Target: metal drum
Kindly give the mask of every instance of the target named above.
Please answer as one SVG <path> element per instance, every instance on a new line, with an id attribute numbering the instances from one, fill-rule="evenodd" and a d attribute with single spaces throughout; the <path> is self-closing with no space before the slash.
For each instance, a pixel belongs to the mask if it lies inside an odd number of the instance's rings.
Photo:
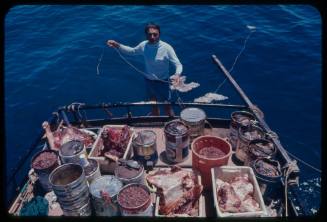
<path id="1" fill-rule="evenodd" d="M 179 120 L 174 120 L 165 124 L 164 129 L 165 138 L 166 144 L 166 156 L 168 160 L 172 162 L 177 163 L 184 161 L 188 156 L 189 152 L 190 139 L 189 134 L 189 128 L 186 124 Z"/>
<path id="2" fill-rule="evenodd" d="M 85 154 L 86 156 L 86 150 L 83 142 L 78 140 L 74 140 L 67 142 L 62 145 L 59 150 L 59 155 L 62 163 L 73 163 L 80 164 L 80 160 L 79 156 L 82 154 Z"/>
<path id="3" fill-rule="evenodd" d="M 49 179 L 52 186 L 53 190 L 62 209 L 65 216 L 91 216 L 91 208 L 90 204 L 89 191 L 85 176 L 84 171 L 82 166 L 78 164 L 68 163 L 69 164 L 64 164 L 56 168 L 50 175 Z"/>
<path id="4" fill-rule="evenodd" d="M 274 159 L 276 155 L 277 151 L 277 149 L 272 141 L 265 139 L 255 139 L 257 140 L 252 140 L 249 144 L 248 151 L 248 155 L 244 162 L 244 165 L 249 166 L 251 165 L 251 162 L 259 158 L 265 158 Z"/>
<path id="5" fill-rule="evenodd" d="M 83 166 L 85 175 L 87 180 L 88 184 L 91 184 L 92 181 L 97 178 L 101 176 L 99 164 L 98 164 L 97 160 L 93 159 L 87 159 L 83 153 L 81 156 L 80 154 L 80 165 Z"/>
<path id="6" fill-rule="evenodd" d="M 44 150 L 35 154 L 31 161 L 31 168 L 33 168 L 38 177 L 38 179 L 44 191 L 49 192 L 52 190 L 52 186 L 49 182 L 49 176 L 52 171 L 57 167 L 59 166 L 58 152 L 53 150 Z"/>
<path id="7" fill-rule="evenodd" d="M 115 171 L 115 175 L 118 179 L 122 181 L 124 185 L 126 185 L 132 183 L 138 183 L 145 184 L 144 169 L 144 168 L 140 163 L 138 169 L 130 167 L 127 165 L 121 165 L 116 167 Z"/>
<path id="8" fill-rule="evenodd" d="M 158 161 L 158 157 L 156 141 L 156 135 L 154 131 L 150 130 L 143 130 L 139 132 L 138 132 L 134 138 L 132 140 L 132 144 L 134 155 L 134 159 L 140 162 L 145 166 L 153 167 L 157 162 Z"/>
<path id="9" fill-rule="evenodd" d="M 123 186 L 122 182 L 117 178 L 114 176 L 110 175 L 106 175 L 100 177 L 96 179 L 91 183 L 89 188 L 92 198 L 92 203 L 95 210 L 96 215 L 99 216 L 118 216 L 119 214 L 119 208 L 117 202 L 117 195 Z"/>
<path id="10" fill-rule="evenodd" d="M 153 204 L 152 206 L 150 191 L 148 187 L 142 184 L 131 183 L 123 187 L 120 191 L 117 198 L 118 204 L 120 208 L 121 214 L 123 216 L 153 216 Z"/>
<path id="11" fill-rule="evenodd" d="M 188 126 L 189 126 L 189 132 L 191 140 L 192 140 L 195 138 L 204 134 L 204 131 L 206 116 L 205 112 L 201 109 L 197 108 L 186 108 L 181 111 L 180 116 L 181 120 Z"/>
<path id="12" fill-rule="evenodd" d="M 257 139 L 261 139 L 265 138 L 265 134 L 262 128 L 259 127 L 254 125 L 250 125 L 246 126 L 241 126 L 239 129 L 238 138 L 237 142 L 235 155 L 239 161 L 243 162 L 243 164 L 248 157 L 248 153 L 249 143 L 253 140 Z"/>
<path id="13" fill-rule="evenodd" d="M 244 111 L 236 111 L 231 114 L 230 131 L 230 137 L 229 135 L 231 146 L 232 144 L 232 148 L 235 152 L 238 139 L 238 131 L 241 125 L 242 126 L 247 126 L 251 124 L 251 121 L 254 121 L 255 119 L 254 115 L 248 112 Z"/>

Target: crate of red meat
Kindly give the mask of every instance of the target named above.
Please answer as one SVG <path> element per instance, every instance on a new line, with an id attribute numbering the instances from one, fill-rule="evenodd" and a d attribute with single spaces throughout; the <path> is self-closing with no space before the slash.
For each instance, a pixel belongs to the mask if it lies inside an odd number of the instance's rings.
<path id="1" fill-rule="evenodd" d="M 256 217 L 267 216 L 266 209 L 263 199 L 258 183 L 252 169 L 246 166 L 223 166 L 221 167 L 216 167 L 211 169 L 212 182 L 214 203 L 216 211 L 218 217 Z"/>
<path id="2" fill-rule="evenodd" d="M 150 187 L 154 189 L 156 193 L 155 204 L 155 217 L 205 217 L 204 197 L 202 194 L 203 187 L 201 183 L 201 176 L 193 172 L 192 169 L 187 168 L 182 168 L 175 166 L 170 167 L 155 168 L 155 170 L 149 173 L 146 178 L 147 182 Z"/>
<path id="3" fill-rule="evenodd" d="M 98 161 L 100 165 L 100 169 L 102 174 L 110 174 L 114 173 L 114 169 L 116 168 L 118 159 L 129 159 L 132 153 L 131 150 L 131 145 L 133 133 L 133 129 L 126 125 L 104 125 L 99 132 L 96 140 L 89 155 L 89 159 L 94 159 Z"/>

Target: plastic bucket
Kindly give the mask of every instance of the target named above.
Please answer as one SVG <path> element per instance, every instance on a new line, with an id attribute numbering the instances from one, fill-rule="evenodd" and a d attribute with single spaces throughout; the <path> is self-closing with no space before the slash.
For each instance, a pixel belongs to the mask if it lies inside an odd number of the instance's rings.
<path id="1" fill-rule="evenodd" d="M 52 186 L 53 190 L 62 209 L 65 216 L 87 216 L 91 215 L 91 211 L 89 194 L 89 190 L 83 168 L 80 164 L 67 163 L 69 164 L 64 164 L 56 168 L 50 175 L 49 179 Z"/>
<path id="2" fill-rule="evenodd" d="M 83 142 L 78 140 L 74 140 L 67 142 L 62 145 L 59 150 L 59 154 L 61 161 L 64 165 L 66 163 L 71 163 L 80 164 L 80 156 L 81 154 L 85 154 L 86 156 L 86 151 L 85 146 Z"/>
<path id="3" fill-rule="evenodd" d="M 246 126 L 241 126 L 239 129 L 238 138 L 237 142 L 235 155 L 238 160 L 244 164 L 245 161 L 248 157 L 248 153 L 249 143 L 253 140 L 260 139 L 264 139 L 266 134 L 264 133 L 263 129 L 258 126 L 254 125 L 250 125 Z"/>
<path id="4" fill-rule="evenodd" d="M 153 205 L 152 205 L 150 192 L 147 186 L 146 186 L 142 184 L 132 183 L 123 187 L 120 191 L 117 198 L 118 204 L 120 208 L 121 214 L 123 216 L 153 216 Z"/>
<path id="5" fill-rule="evenodd" d="M 252 162 L 251 166 L 253 170 L 259 184 L 261 192 L 265 200 L 266 199 L 273 198 L 276 193 L 280 189 L 282 184 L 281 183 L 282 174 L 280 169 L 280 165 L 278 161 L 267 159 L 269 158 L 259 158 Z M 260 166 L 262 166 L 262 163 L 270 165 L 274 171 L 274 177 L 273 175 L 269 175 L 265 172 L 270 172 L 266 170 L 268 169 L 264 167 L 260 170 Z"/>
<path id="6" fill-rule="evenodd" d="M 265 158 L 274 159 L 276 155 L 277 151 L 277 149 L 273 142 L 269 140 L 265 139 L 258 139 L 250 141 L 248 149 L 248 155 L 244 162 L 244 165 L 249 166 L 251 166 L 251 162 L 259 158 Z"/>
<path id="7" fill-rule="evenodd" d="M 164 129 L 165 138 L 166 144 L 166 156 L 169 161 L 174 163 L 178 163 L 182 162 L 188 157 L 190 141 L 189 132 L 189 128 L 186 124 L 179 120 L 174 120 L 165 124 Z"/>
<path id="8" fill-rule="evenodd" d="M 181 111 L 180 116 L 181 120 L 188 126 L 189 126 L 189 134 L 192 141 L 195 138 L 204 134 L 204 131 L 206 116 L 205 112 L 201 109 L 197 108 L 186 108 Z"/>
<path id="9" fill-rule="evenodd" d="M 119 208 L 117 202 L 117 195 L 120 190 L 123 186 L 122 182 L 117 178 L 114 176 L 110 175 L 106 175 L 98 178 L 91 182 L 90 187 L 89 187 L 92 198 L 92 203 L 95 210 L 96 215 L 99 216 L 115 216 L 119 215 Z M 107 197 L 103 196 L 107 194 Z"/>
<path id="10" fill-rule="evenodd" d="M 236 147 L 238 139 L 238 131 L 241 126 L 246 126 L 252 123 L 250 122 L 254 120 L 255 120 L 255 116 L 249 112 L 245 111 L 236 111 L 231 114 L 230 131 L 230 141 L 233 150 L 236 150 Z"/>
<path id="11" fill-rule="evenodd" d="M 231 144 L 225 140 L 219 137 L 213 136 L 202 136 L 197 138 L 193 141 L 191 145 L 192 151 L 192 166 L 193 170 L 200 172 L 202 178 L 202 182 L 204 189 L 209 190 L 211 189 L 211 167 L 217 167 L 228 164 L 229 157 L 231 156 L 232 152 Z M 209 148 L 214 151 L 218 151 L 221 153 L 207 153 L 210 155 L 206 155 L 203 153 L 204 149 L 208 149 Z"/>
<path id="12" fill-rule="evenodd" d="M 44 191 L 48 192 L 52 191 L 52 187 L 50 183 L 49 182 L 49 176 L 52 171 L 57 167 L 59 166 L 59 163 L 58 152 L 53 150 L 44 150 L 35 154 L 33 158 L 31 160 L 31 168 L 33 168 L 38 177 L 40 183 L 42 188 L 44 189 Z"/>

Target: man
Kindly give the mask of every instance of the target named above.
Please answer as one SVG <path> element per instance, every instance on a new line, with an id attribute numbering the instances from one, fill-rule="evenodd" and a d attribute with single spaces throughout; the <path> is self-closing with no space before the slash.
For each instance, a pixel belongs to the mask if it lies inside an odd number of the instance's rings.
<path id="1" fill-rule="evenodd" d="M 182 72 L 183 67 L 176 55 L 174 49 L 167 43 L 160 40 L 160 26 L 153 23 L 148 23 L 145 28 L 145 32 L 147 40 L 143 41 L 133 48 L 119 43 L 113 40 L 108 40 L 107 44 L 111 47 L 117 48 L 121 52 L 128 55 L 143 55 L 145 63 L 146 72 L 144 73 L 148 96 L 150 100 L 155 101 L 170 101 L 171 95 L 169 88 L 169 79 L 170 79 L 172 84 L 177 84 L 179 81 L 179 76 Z M 175 74 L 171 79 L 169 77 L 169 61 L 175 66 Z M 173 116 L 174 113 L 170 105 L 165 105 L 165 110 L 168 116 Z M 158 106 L 154 105 L 152 108 L 152 115 L 159 115 L 160 111 Z"/>

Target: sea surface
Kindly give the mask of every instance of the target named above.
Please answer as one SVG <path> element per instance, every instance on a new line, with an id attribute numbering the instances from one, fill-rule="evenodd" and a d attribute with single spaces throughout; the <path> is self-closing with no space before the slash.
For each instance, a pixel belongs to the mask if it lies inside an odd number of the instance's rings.
<path id="1" fill-rule="evenodd" d="M 319 11 L 310 5 L 287 5 L 109 5 L 19 5 L 10 9 L 5 17 L 4 50 L 5 150 L 5 171 L 8 177 L 19 160 L 41 130 L 41 125 L 59 106 L 68 105 L 74 102 L 97 104 L 104 102 L 130 102 L 143 101 L 145 94 L 143 77 L 121 59 L 115 50 L 106 46 L 106 41 L 110 38 L 127 45 L 134 46 L 145 39 L 144 32 L 145 24 L 152 21 L 161 25 L 161 39 L 172 45 L 183 66 L 183 72 L 187 77 L 187 81 L 199 82 L 201 86 L 188 93 L 180 93 L 181 100 L 190 102 L 208 92 L 213 92 L 224 79 L 223 75 L 211 59 L 212 54 L 217 55 L 227 69 L 231 68 L 237 56 L 239 56 L 231 73 L 253 103 L 261 109 L 270 128 L 278 134 L 282 144 L 289 152 L 316 168 L 321 169 L 322 75 L 322 22 Z M 312 206 L 313 214 L 320 206 L 320 173 L 299 162 L 301 173 L 300 181 L 307 193 L 304 197 Z M 227 81 L 217 92 L 230 98 L 222 103 L 232 104 L 243 102 Z M 143 69 L 142 57 L 127 57 L 138 69 Z M 245 40 L 251 31 L 248 26 L 254 26 L 255 30 L 244 45 Z M 310 186 L 309 181 L 314 181 Z"/>

